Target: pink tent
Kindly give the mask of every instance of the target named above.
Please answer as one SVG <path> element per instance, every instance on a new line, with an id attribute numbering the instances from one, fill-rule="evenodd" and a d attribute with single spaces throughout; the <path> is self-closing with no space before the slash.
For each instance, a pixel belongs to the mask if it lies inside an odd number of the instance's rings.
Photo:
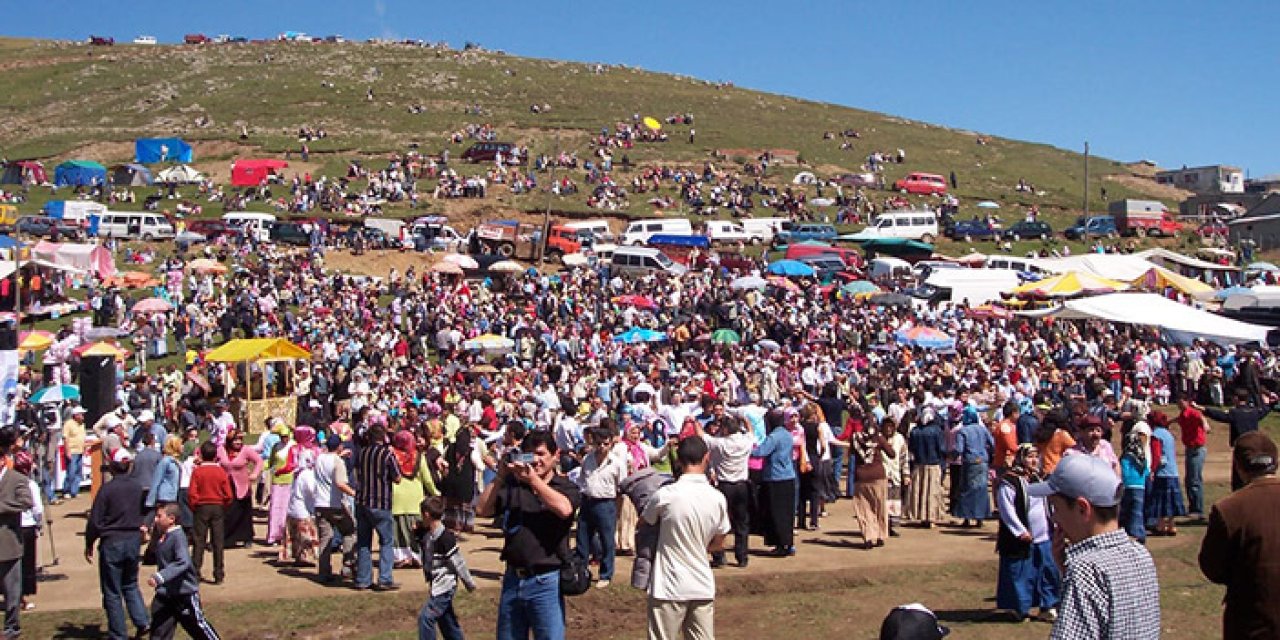
<path id="1" fill-rule="evenodd" d="M 104 246 L 88 243 L 55 243 L 41 240 L 31 251 L 32 261 L 57 269 L 66 269 L 93 273 L 103 280 L 117 274 L 113 256 Z"/>

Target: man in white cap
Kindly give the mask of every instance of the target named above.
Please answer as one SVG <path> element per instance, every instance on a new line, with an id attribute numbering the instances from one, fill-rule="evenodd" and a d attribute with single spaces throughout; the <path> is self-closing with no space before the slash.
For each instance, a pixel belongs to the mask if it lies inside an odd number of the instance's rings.
<path id="1" fill-rule="evenodd" d="M 1120 481 L 1108 463 L 1094 456 L 1065 456 L 1047 480 L 1028 486 L 1028 495 L 1047 498 L 1052 518 L 1057 526 L 1053 540 L 1054 557 L 1064 569 L 1063 592 L 1059 617 L 1050 636 L 1054 640 L 1123 639 L 1128 640 L 1157 639 L 1161 636 L 1159 589 L 1154 563 L 1145 547 L 1134 541 L 1119 527 L 1118 514 L 1121 491 Z"/>

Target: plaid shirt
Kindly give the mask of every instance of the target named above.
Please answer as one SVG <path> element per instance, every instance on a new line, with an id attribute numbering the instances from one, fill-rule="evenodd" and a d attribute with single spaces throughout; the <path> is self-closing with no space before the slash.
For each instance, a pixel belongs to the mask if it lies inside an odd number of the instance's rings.
<path id="1" fill-rule="evenodd" d="M 1131 640 L 1158 639 L 1161 635 L 1158 579 L 1153 562 L 1145 547 L 1130 540 L 1123 529 L 1091 537 L 1068 548 L 1066 552 L 1066 569 L 1060 615 L 1052 630 L 1051 640 L 1079 640 L 1102 639 Z"/>

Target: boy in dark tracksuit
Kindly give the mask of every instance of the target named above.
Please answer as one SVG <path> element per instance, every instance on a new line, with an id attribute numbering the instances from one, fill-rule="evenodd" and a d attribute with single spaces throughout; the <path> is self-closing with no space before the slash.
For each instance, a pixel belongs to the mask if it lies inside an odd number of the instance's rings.
<path id="1" fill-rule="evenodd" d="M 429 596 L 419 613 L 419 640 L 435 640 L 437 625 L 445 640 L 464 640 L 464 635 L 453 608 L 453 601 L 459 579 L 469 591 L 474 591 L 476 586 L 458 546 L 456 536 L 443 526 L 444 502 L 441 497 L 430 497 L 423 501 L 420 507 L 423 521 L 416 533 L 420 544 L 424 576 L 429 586 Z"/>
<path id="2" fill-rule="evenodd" d="M 156 589 L 151 608 L 151 640 L 166 640 L 173 638 L 178 624 L 195 640 L 219 640 L 218 634 L 204 617 L 199 598 L 197 577 L 189 556 L 187 539 L 179 523 L 179 508 L 177 504 L 169 503 L 158 508 L 155 517 L 156 530 L 163 532 L 155 548 L 158 571 L 147 582 Z"/>

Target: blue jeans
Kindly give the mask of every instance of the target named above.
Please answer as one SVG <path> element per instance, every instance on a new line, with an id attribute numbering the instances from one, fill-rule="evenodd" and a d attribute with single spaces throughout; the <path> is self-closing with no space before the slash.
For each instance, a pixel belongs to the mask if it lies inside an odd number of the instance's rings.
<path id="1" fill-rule="evenodd" d="M 453 606 L 454 590 L 444 594 L 430 597 L 420 610 L 418 618 L 418 640 L 437 640 L 436 630 L 437 625 L 444 640 L 464 640 L 463 631 L 457 619 Z"/>
<path id="2" fill-rule="evenodd" d="M 840 482 L 844 468 L 845 459 L 849 448 L 841 446 L 833 446 L 831 451 L 832 457 L 834 481 L 832 485 L 837 495 L 840 495 Z"/>
<path id="3" fill-rule="evenodd" d="M 393 549 L 393 522 L 390 510 L 372 509 L 362 505 L 357 505 L 357 551 L 355 585 L 360 588 L 372 585 L 372 554 L 373 532 L 377 531 L 379 542 L 379 565 L 378 569 L 379 583 L 383 585 L 390 585 L 393 581 L 392 577 L 394 564 Z"/>
<path id="4" fill-rule="evenodd" d="M 1145 543 L 1146 535 L 1144 500 L 1145 494 L 1145 488 L 1137 488 L 1125 487 L 1122 495 L 1121 508 L 1121 522 L 1127 534 L 1140 542 Z"/>
<path id="5" fill-rule="evenodd" d="M 68 456 L 68 461 L 63 489 L 63 493 L 66 497 L 71 498 L 77 497 L 82 483 L 82 470 L 83 454 L 75 454 Z"/>
<path id="6" fill-rule="evenodd" d="M 590 559 L 593 535 L 599 536 L 601 550 L 599 580 L 612 580 L 615 553 L 617 508 L 615 499 L 603 499 L 585 498 L 582 503 L 579 515 L 577 534 L 577 553 L 585 562 Z"/>
<path id="7" fill-rule="evenodd" d="M 136 628 L 141 629 L 149 625 L 149 613 L 138 588 L 138 575 L 141 541 L 140 534 L 131 534 L 125 538 L 100 541 L 98 564 L 103 606 L 107 616 L 109 638 L 122 640 L 129 637 L 125 613 L 125 609 Z"/>
<path id="8" fill-rule="evenodd" d="M 1190 513 L 1194 513 L 1200 515 L 1204 515 L 1203 500 L 1203 470 L 1207 454 L 1207 448 L 1202 446 L 1187 448 L 1184 455 L 1185 459 L 1185 470 L 1184 485 Z"/>
<path id="9" fill-rule="evenodd" d="M 564 607 L 560 591 L 558 569 L 522 578 L 518 577 L 513 569 L 508 568 L 503 578 L 499 607 L 496 635 L 497 640 L 528 640 L 531 631 L 535 640 L 563 640 L 565 636 Z"/>

